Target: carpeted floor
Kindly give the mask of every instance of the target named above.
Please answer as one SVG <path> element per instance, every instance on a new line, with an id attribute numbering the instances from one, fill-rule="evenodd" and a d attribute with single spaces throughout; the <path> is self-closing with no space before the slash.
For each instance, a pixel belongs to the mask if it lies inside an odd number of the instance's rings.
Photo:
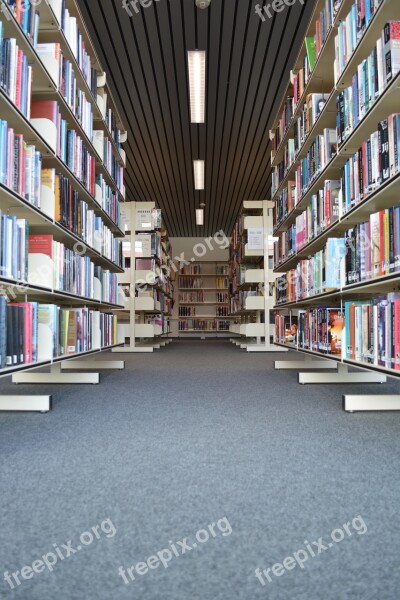
<path id="1" fill-rule="evenodd" d="M 47 415 L 0 413 L 1 475 L 0 597 L 28 600 L 253 600 L 398 600 L 400 591 L 400 413 L 344 414 L 340 404 L 344 391 L 400 393 L 400 384 L 353 386 L 298 386 L 296 372 L 273 371 L 273 360 L 287 355 L 248 354 L 224 342 L 183 341 L 177 342 L 153 355 L 113 355 L 115 359 L 127 358 L 126 371 L 102 373 L 100 386 L 38 386 L 35 391 L 53 393 L 53 411 Z M 0 382 L 2 392 L 30 392 L 32 386 L 13 387 L 5 380 Z"/>

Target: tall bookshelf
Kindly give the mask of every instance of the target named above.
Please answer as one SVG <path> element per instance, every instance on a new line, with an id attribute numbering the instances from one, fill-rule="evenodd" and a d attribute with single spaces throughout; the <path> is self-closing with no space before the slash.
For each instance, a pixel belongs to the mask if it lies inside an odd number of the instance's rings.
<path id="1" fill-rule="evenodd" d="M 127 236 L 124 242 L 124 273 L 118 276 L 119 281 L 120 301 L 124 308 L 118 310 L 118 341 L 125 345 L 113 349 L 113 352 L 148 353 L 170 343 L 170 320 L 172 315 L 174 271 L 171 267 L 172 251 L 170 240 L 162 219 L 161 210 L 157 209 L 154 202 L 126 202 L 123 212 L 123 219 Z"/>
<path id="2" fill-rule="evenodd" d="M 117 274 L 123 271 L 121 264 L 121 239 L 125 236 L 119 225 L 119 203 L 124 200 L 124 177 L 125 155 L 122 147 L 126 134 L 97 56 L 75 0 L 29 3 L 0 0 L 0 46 L 7 49 L 7 62 L 1 73 L 0 98 L 0 198 L 1 224 L 0 318 L 2 333 L 0 341 L 0 376 L 12 375 L 12 383 L 99 383 L 99 372 L 65 372 L 106 368 L 123 368 L 122 361 L 89 361 L 86 357 L 117 346 L 117 323 L 113 310 L 118 307 Z M 0 410 L 28 410 L 45 412 L 51 409 L 51 395 L 2 395 L 0 399 Z M 48 367 L 49 372 L 33 372 L 39 367 Z"/>
<path id="3" fill-rule="evenodd" d="M 275 250 L 275 271 L 282 274 L 276 282 L 276 343 L 303 353 L 308 361 L 276 362 L 276 368 L 334 368 L 336 373 L 299 373 L 299 383 L 383 383 L 390 377 L 398 380 L 400 373 L 400 278 L 399 247 L 400 140 L 398 134 L 400 123 L 400 69 L 398 45 L 400 36 L 400 4 L 394 0 L 371 0 L 358 20 L 356 3 L 347 0 L 340 2 L 318 1 L 308 27 L 306 38 L 295 64 L 274 125 L 270 133 L 273 148 L 271 158 L 273 170 L 272 197 L 276 204 L 274 215 L 274 234 L 278 239 Z M 400 395 L 347 395 L 343 397 L 345 410 L 399 410 Z M 361 369 L 350 373 L 349 366 Z"/>
<path id="4" fill-rule="evenodd" d="M 281 351 L 282 349 L 270 343 L 270 339 L 273 331 L 270 321 L 270 311 L 272 307 L 272 297 L 270 293 L 270 287 L 276 276 L 272 273 L 272 254 L 273 250 L 272 235 L 272 213 L 273 203 L 266 200 L 246 200 L 243 205 L 239 218 L 235 226 L 230 246 L 229 274 L 230 278 L 230 291 L 229 295 L 230 309 L 230 315 L 233 321 L 230 327 L 230 332 L 240 337 L 231 339 L 232 343 L 250 352 L 258 352 Z"/>
<path id="5" fill-rule="evenodd" d="M 230 322 L 228 295 L 228 263 L 219 261 L 194 261 L 181 269 L 178 278 L 178 330 L 179 336 L 188 335 L 196 337 L 222 337 L 229 333 L 229 320 Z"/>

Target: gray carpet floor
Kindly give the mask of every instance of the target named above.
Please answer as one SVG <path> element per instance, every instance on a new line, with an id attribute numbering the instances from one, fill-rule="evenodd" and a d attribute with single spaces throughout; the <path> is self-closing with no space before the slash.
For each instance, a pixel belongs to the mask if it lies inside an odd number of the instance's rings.
<path id="1" fill-rule="evenodd" d="M 1 475 L 0 597 L 28 600 L 261 600 L 397 600 L 400 596 L 400 413 L 343 413 L 341 405 L 342 394 L 351 390 L 360 393 L 400 393 L 400 384 L 345 386 L 299 386 L 296 372 L 274 372 L 273 360 L 291 355 L 246 354 L 225 341 L 203 342 L 185 339 L 151 355 L 112 355 L 127 360 L 124 372 L 103 372 L 99 386 L 37 386 L 35 392 L 53 393 L 54 409 L 47 415 L 0 413 Z M 0 392 L 29 393 L 33 386 L 11 386 L 8 379 L 0 381 Z M 6 571 L 11 584 L 3 578 Z"/>

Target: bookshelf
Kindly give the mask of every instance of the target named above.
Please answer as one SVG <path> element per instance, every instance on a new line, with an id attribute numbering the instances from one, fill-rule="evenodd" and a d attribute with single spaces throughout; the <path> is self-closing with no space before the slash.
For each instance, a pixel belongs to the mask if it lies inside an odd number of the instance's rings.
<path id="1" fill-rule="evenodd" d="M 172 315 L 174 270 L 170 268 L 172 257 L 172 250 L 170 240 L 161 216 L 161 211 L 155 207 L 155 202 L 127 202 L 123 211 L 123 219 L 127 236 L 124 246 L 124 273 L 118 276 L 120 303 L 124 305 L 124 309 L 118 309 L 118 339 L 123 345 L 128 338 L 130 343 L 114 349 L 113 352 L 148 353 L 170 343 L 170 319 Z"/>
<path id="2" fill-rule="evenodd" d="M 306 361 L 277 361 L 276 368 L 320 369 L 331 368 L 335 373 L 299 373 L 299 383 L 384 383 L 388 377 L 398 379 L 400 374 L 400 267 L 399 258 L 400 238 L 399 221 L 400 164 L 398 159 L 400 146 L 400 52 L 398 48 L 400 36 L 400 4 L 393 0 L 371 0 L 360 21 L 354 2 L 343 0 L 341 3 L 318 2 L 310 21 L 306 38 L 314 37 L 321 11 L 325 10 L 327 28 L 314 59 L 315 64 L 298 91 L 298 81 L 303 78 L 306 50 L 304 45 L 299 54 L 270 136 L 272 143 L 271 164 L 273 168 L 274 234 L 277 238 L 274 251 L 275 272 L 280 274 L 276 282 L 276 344 L 296 350 L 306 357 Z M 344 410 L 399 410 L 400 395 L 359 395 L 347 394 L 343 396 Z M 349 367 L 358 367 L 358 371 L 349 373 Z"/>
<path id="3" fill-rule="evenodd" d="M 230 273 L 230 317 L 235 320 L 230 327 L 230 332 L 241 337 L 230 340 L 236 345 L 250 352 L 259 352 L 282 351 L 278 347 L 271 344 L 270 339 L 273 334 L 270 321 L 270 311 L 272 307 L 272 299 L 270 295 L 270 285 L 276 277 L 272 272 L 272 211 L 273 203 L 265 200 L 246 200 L 243 204 L 240 216 L 235 226 L 230 247 L 229 269 Z"/>
<path id="4" fill-rule="evenodd" d="M 100 361 L 80 360 L 117 346 L 117 318 L 113 312 L 119 305 L 117 274 L 123 272 L 121 239 L 125 236 L 120 227 L 120 202 L 124 200 L 124 182 L 125 153 L 122 147 L 126 134 L 106 79 L 75 0 L 28 3 L 0 0 L 0 48 L 5 60 L 0 76 L 0 233 L 1 244 L 0 273 L 0 320 L 2 332 L 0 339 L 0 376 L 11 375 L 15 384 L 52 383 L 99 383 L 99 372 L 66 372 L 98 370 L 102 368 L 123 368 L 123 361 Z M 2 395 L 0 399 L 0 410 L 29 410 L 45 412 L 51 409 L 51 395 Z M 47 367 L 48 372 L 33 372 L 40 367 Z"/>
<path id="5" fill-rule="evenodd" d="M 181 269 L 178 278 L 178 335 L 189 335 L 202 338 L 226 336 L 229 332 L 229 323 L 230 319 L 228 297 L 228 264 L 223 261 L 194 261 Z"/>

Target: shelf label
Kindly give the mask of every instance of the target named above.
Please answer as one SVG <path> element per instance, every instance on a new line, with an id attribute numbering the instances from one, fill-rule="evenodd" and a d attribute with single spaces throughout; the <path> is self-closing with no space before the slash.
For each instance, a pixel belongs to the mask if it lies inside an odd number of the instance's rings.
<path id="1" fill-rule="evenodd" d="M 153 208 L 148 209 L 144 208 L 136 208 L 136 231 L 151 231 L 153 227 L 153 216 L 152 218 Z"/>
<path id="2" fill-rule="evenodd" d="M 248 228 L 248 249 L 253 251 L 260 250 L 264 250 L 264 243 L 263 228 Z"/>

